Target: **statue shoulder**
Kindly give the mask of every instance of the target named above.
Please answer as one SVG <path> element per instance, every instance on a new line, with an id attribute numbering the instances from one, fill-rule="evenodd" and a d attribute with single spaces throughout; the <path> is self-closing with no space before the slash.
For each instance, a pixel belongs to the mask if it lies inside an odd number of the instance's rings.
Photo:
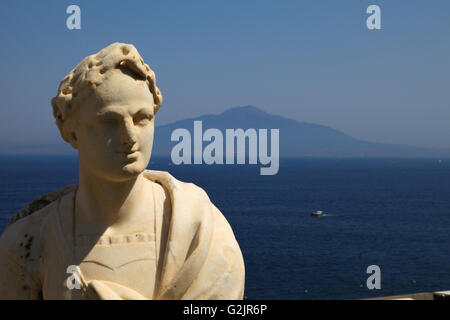
<path id="1" fill-rule="evenodd" d="M 4 230 L 0 237 L 0 299 L 39 299 L 42 297 L 41 292 L 41 285 L 39 275 L 40 265 L 42 254 L 42 237 L 45 233 L 43 228 L 46 224 L 47 219 L 52 212 L 57 212 L 57 202 L 54 201 L 47 205 L 39 208 L 28 205 L 26 206 L 27 210 L 19 211 L 12 221 Z M 29 210 L 33 208 L 37 210 Z"/>
<path id="2" fill-rule="evenodd" d="M 22 260 L 26 261 L 29 257 L 34 255 L 33 253 L 38 246 L 42 226 L 46 217 L 52 210 L 54 206 L 49 205 L 18 219 L 6 226 L 0 238 L 0 252 L 5 254 L 14 260 Z"/>
<path id="3" fill-rule="evenodd" d="M 146 170 L 145 175 L 147 178 L 155 182 L 163 187 L 167 190 L 169 194 L 177 194 L 177 196 L 182 196 L 186 201 L 191 202 L 206 202 L 210 203 L 210 199 L 204 189 L 199 186 L 195 185 L 194 183 L 181 181 L 174 177 L 168 172 L 164 171 Z"/>
<path id="4" fill-rule="evenodd" d="M 184 193 L 191 199 L 195 202 L 204 202 L 209 203 L 211 202 L 209 197 L 206 191 L 201 187 L 193 183 L 189 182 L 183 182 L 179 181 L 182 185 Z"/>
<path id="5" fill-rule="evenodd" d="M 57 200 L 75 190 L 76 186 L 71 185 L 39 197 L 26 205 L 15 214 L 11 219 L 9 223 L 5 228 L 0 238 L 0 252 L 7 255 L 12 259 L 24 262 L 37 257 L 33 257 L 38 254 L 40 242 L 41 230 L 45 222 L 47 216 L 52 212 L 56 212 Z"/>
<path id="6" fill-rule="evenodd" d="M 69 185 L 62 188 L 52 192 L 46 194 L 39 197 L 27 204 L 18 211 L 13 216 L 10 220 L 7 226 L 8 227 L 13 224 L 17 221 L 28 216 L 38 212 L 41 209 L 47 206 L 51 203 L 67 194 L 77 189 L 77 185 Z"/>

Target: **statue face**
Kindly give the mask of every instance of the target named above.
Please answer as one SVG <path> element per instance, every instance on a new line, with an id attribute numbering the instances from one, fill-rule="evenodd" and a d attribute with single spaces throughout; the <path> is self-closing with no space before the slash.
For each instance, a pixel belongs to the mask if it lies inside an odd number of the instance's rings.
<path id="1" fill-rule="evenodd" d="M 96 88 L 91 88 L 92 92 L 84 101 L 80 107 L 75 133 L 80 165 L 88 169 L 91 173 L 109 180 L 122 181 L 135 177 L 145 170 L 150 159 L 154 133 L 154 102 L 153 97 L 145 81 L 135 79 L 119 70 L 115 69 L 107 72 L 105 81 Z"/>

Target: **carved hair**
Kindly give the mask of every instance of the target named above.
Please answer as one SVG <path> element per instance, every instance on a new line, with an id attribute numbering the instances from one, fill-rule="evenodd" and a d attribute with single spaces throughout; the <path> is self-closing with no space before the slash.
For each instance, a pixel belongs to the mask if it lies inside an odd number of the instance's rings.
<path id="1" fill-rule="evenodd" d="M 64 140 L 70 143 L 69 136 L 71 127 L 68 123 L 72 112 L 79 106 L 83 99 L 83 90 L 87 87 L 91 87 L 95 88 L 103 83 L 105 73 L 110 70 L 115 69 L 126 69 L 136 76 L 136 78 L 146 81 L 155 103 L 154 109 L 155 115 L 158 110 L 162 102 L 162 96 L 160 91 L 157 87 L 155 74 L 143 60 L 135 47 L 131 44 L 117 43 L 113 43 L 95 54 L 86 57 L 62 80 L 59 86 L 57 96 L 52 99 L 51 102 L 56 123 Z"/>

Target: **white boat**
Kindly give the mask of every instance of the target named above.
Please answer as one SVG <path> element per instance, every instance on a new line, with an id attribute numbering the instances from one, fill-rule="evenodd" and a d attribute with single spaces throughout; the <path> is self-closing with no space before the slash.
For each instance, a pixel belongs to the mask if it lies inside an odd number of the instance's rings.
<path id="1" fill-rule="evenodd" d="M 311 214 L 313 216 L 322 216 L 323 215 L 323 211 L 316 211 Z"/>

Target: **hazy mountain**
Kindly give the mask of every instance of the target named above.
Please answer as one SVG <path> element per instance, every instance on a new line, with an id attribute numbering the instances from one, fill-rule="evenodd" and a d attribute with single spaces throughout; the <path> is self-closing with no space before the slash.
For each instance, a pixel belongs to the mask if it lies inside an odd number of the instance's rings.
<path id="1" fill-rule="evenodd" d="M 203 132 L 209 128 L 216 128 L 222 131 L 225 146 L 225 129 L 235 129 L 240 128 L 245 130 L 251 128 L 260 129 L 279 129 L 280 157 L 360 157 L 427 158 L 450 158 L 450 150 L 442 149 L 416 147 L 369 142 L 354 138 L 342 132 L 326 126 L 303 122 L 276 115 L 270 114 L 254 106 L 233 107 L 220 114 L 209 114 L 195 118 L 185 119 L 155 128 L 155 138 L 153 150 L 153 154 L 169 156 L 172 149 L 178 142 L 172 142 L 170 138 L 173 131 L 178 128 L 184 128 L 190 131 L 193 144 L 193 128 L 195 120 L 202 120 Z M 63 141 L 55 143 L 15 143 L 7 142 L 6 137 L 0 144 L 0 154 L 71 154 L 76 155 L 76 151 Z M 210 143 L 203 142 L 203 148 Z"/>
<path id="2" fill-rule="evenodd" d="M 221 130 L 225 141 L 225 129 L 234 129 L 241 128 L 245 130 L 249 128 L 262 129 L 279 129 L 280 149 L 280 157 L 395 157 L 446 158 L 450 157 L 450 150 L 417 147 L 369 142 L 356 139 L 344 133 L 326 126 L 303 122 L 276 115 L 270 114 L 254 106 L 233 107 L 220 114 L 209 114 L 194 118 L 177 121 L 166 125 L 160 126 L 155 129 L 154 154 L 161 155 L 170 155 L 172 147 L 179 142 L 171 142 L 171 133 L 178 128 L 184 128 L 190 131 L 193 142 L 193 120 L 202 120 L 203 132 L 209 128 L 216 128 Z M 203 148 L 210 143 L 203 142 Z"/>

